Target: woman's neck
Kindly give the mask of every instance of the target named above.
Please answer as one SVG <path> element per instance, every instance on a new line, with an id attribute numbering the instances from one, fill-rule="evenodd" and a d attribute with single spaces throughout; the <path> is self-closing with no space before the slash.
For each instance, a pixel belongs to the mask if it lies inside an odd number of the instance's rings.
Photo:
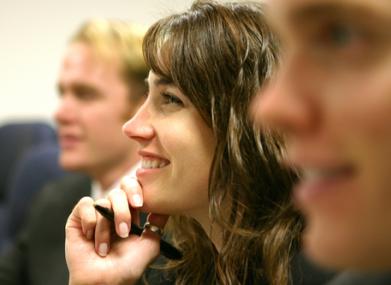
<path id="1" fill-rule="evenodd" d="M 218 223 L 213 222 L 209 214 L 209 208 L 207 208 L 196 213 L 192 213 L 191 215 L 202 227 L 216 248 L 218 252 L 219 252 L 223 244 L 223 229 L 218 224 Z M 224 209 L 229 209 L 228 204 L 227 206 L 225 202 L 220 208 Z M 229 215 L 229 211 L 227 210 L 225 214 Z"/>

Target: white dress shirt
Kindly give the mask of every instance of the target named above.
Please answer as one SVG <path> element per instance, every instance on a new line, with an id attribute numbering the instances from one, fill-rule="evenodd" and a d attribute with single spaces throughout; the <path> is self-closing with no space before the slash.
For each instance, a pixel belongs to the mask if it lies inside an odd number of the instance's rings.
<path id="1" fill-rule="evenodd" d="M 101 185 L 98 181 L 94 180 L 92 181 L 91 190 L 91 197 L 95 200 L 102 198 L 105 198 L 107 194 L 108 193 L 112 190 L 119 187 L 121 181 L 124 176 L 136 177 L 136 171 L 139 167 L 140 163 L 136 163 L 125 175 L 121 177 L 110 187 L 106 190 L 102 189 Z"/>

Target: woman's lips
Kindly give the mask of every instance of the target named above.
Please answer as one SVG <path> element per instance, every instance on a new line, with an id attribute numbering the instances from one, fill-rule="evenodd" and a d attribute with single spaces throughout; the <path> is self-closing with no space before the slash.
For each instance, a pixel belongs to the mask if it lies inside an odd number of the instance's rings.
<path id="1" fill-rule="evenodd" d="M 159 172 L 162 168 L 164 168 L 170 164 L 170 161 L 161 157 L 148 155 L 149 156 L 142 156 L 140 164 L 140 168 L 136 171 L 136 176 L 139 178 L 145 177 L 145 175 L 152 174 Z"/>

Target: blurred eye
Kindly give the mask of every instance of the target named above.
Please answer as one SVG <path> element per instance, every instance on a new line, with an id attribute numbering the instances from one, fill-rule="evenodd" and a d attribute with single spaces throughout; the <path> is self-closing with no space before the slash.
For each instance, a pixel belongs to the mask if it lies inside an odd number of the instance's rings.
<path id="1" fill-rule="evenodd" d="M 91 92 L 79 92 L 78 94 L 77 92 L 77 97 L 82 100 L 86 101 L 94 99 L 96 96 L 96 94 Z"/>
<path id="2" fill-rule="evenodd" d="M 356 71 L 363 71 L 364 66 L 372 66 L 381 62 L 385 54 L 389 54 L 391 43 L 389 24 L 389 19 L 380 14 L 376 15 L 361 8 L 345 10 L 331 5 L 329 10 L 320 6 L 313 5 L 312 9 L 304 11 L 302 15 L 299 14 L 292 18 L 291 22 L 292 28 L 281 29 L 282 38 L 283 38 L 282 44 L 285 44 L 285 54 L 300 52 L 304 59 L 312 60 L 316 64 L 333 71 L 352 69 Z"/>
<path id="3" fill-rule="evenodd" d="M 358 48 L 363 48 L 366 43 L 367 37 L 366 33 L 359 27 L 350 24 L 335 22 L 327 24 L 320 28 L 318 35 L 315 36 L 315 43 L 318 48 L 329 48 L 333 49 L 338 52 L 342 51 L 347 52 L 357 51 Z"/>
<path id="4" fill-rule="evenodd" d="M 381 43 L 380 37 L 376 33 L 374 29 L 362 22 L 346 19 L 325 19 L 313 24 L 304 35 L 307 46 L 308 52 L 307 56 L 311 56 L 321 64 L 330 68 L 356 68 L 361 65 L 374 63 L 377 57 Z"/>
<path id="5" fill-rule="evenodd" d="M 84 86 L 78 86 L 74 88 L 74 92 L 77 97 L 78 98 L 83 101 L 88 101 L 93 100 L 99 97 L 99 92 L 93 88 L 88 87 Z"/>
<path id="6" fill-rule="evenodd" d="M 358 35 L 357 32 L 352 27 L 340 25 L 336 24 L 329 27 L 329 31 L 326 31 L 326 36 L 330 37 L 329 38 L 330 43 L 335 45 L 336 46 L 343 47 L 352 43 Z"/>
<path id="7" fill-rule="evenodd" d="M 163 104 L 170 105 L 174 105 L 183 106 L 183 102 L 176 96 L 172 94 L 166 92 L 162 92 L 161 95 L 163 99 Z"/>

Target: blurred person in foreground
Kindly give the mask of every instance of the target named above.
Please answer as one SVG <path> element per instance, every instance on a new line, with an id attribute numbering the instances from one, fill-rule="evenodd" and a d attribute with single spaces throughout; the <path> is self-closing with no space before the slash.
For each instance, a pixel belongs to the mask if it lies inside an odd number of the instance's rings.
<path id="1" fill-rule="evenodd" d="M 307 225 L 304 237 L 304 249 L 313 260 L 324 266 L 335 268 L 348 268 L 360 271 L 390 271 L 391 267 L 391 98 L 391 38 L 389 29 L 391 22 L 391 1 L 349 0 L 344 1 L 324 0 L 271 0 L 270 21 L 280 36 L 284 52 L 283 60 L 276 78 L 269 85 L 253 102 L 253 114 L 257 122 L 264 128 L 273 128 L 285 135 L 287 150 L 286 164 L 303 169 L 303 178 L 296 188 L 295 200 L 307 218 Z"/>
<path id="2" fill-rule="evenodd" d="M 65 225 L 66 219 L 75 203 L 83 196 L 104 197 L 106 192 L 119 184 L 121 177 L 130 173 L 137 161 L 136 146 L 122 134 L 121 129 L 124 122 L 133 116 L 144 100 L 146 91 L 144 80 L 148 73 L 142 54 L 142 39 L 145 31 L 141 27 L 117 20 L 96 19 L 85 23 L 72 38 L 66 51 L 58 79 L 58 89 L 60 96 L 59 106 L 55 114 L 61 150 L 59 162 L 64 169 L 80 173 L 84 175 L 73 175 L 47 185 L 34 202 L 30 216 L 17 241 L 0 260 L 0 284 L 68 284 L 68 273 L 64 257 Z"/>

